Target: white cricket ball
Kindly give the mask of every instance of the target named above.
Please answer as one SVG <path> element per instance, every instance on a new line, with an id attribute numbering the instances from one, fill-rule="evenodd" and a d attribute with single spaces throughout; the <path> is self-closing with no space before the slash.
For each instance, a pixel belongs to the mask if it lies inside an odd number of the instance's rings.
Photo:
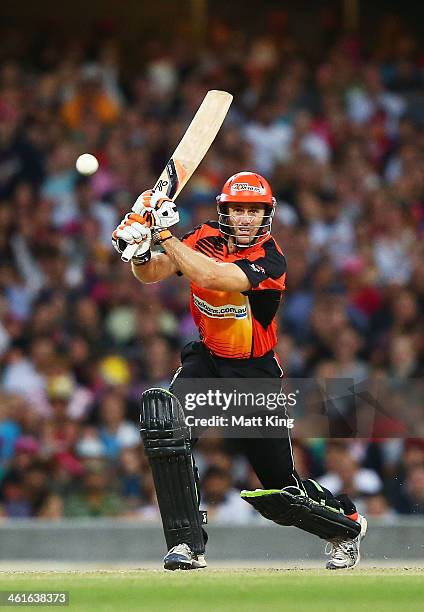
<path id="1" fill-rule="evenodd" d="M 77 158 L 76 164 L 76 168 L 79 173 L 86 176 L 89 176 L 93 174 L 97 171 L 99 167 L 99 163 L 97 159 L 94 155 L 88 153 L 84 153 Z"/>

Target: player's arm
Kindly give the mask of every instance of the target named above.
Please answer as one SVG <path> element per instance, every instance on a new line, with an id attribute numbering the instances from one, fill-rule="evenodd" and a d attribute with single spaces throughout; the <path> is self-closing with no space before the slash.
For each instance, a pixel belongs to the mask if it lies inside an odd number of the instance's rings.
<path id="1" fill-rule="evenodd" d="M 251 285 L 245 273 L 236 265 L 232 263 L 218 262 L 192 249 L 173 236 L 161 242 L 167 255 L 174 265 L 176 271 L 178 270 L 194 283 L 205 288 L 220 291 L 246 291 L 250 289 Z"/>
<path id="2" fill-rule="evenodd" d="M 142 283 L 154 283 L 165 279 L 171 276 L 177 272 L 177 267 L 168 255 L 164 253 L 156 253 L 151 253 L 151 258 L 149 262 L 143 265 L 138 265 L 132 261 L 131 264 L 132 271 L 135 277 Z"/>
<path id="3" fill-rule="evenodd" d="M 146 191 L 142 194 L 133 207 L 137 212 L 129 213 L 114 232 L 112 237 L 112 241 L 116 249 L 122 254 L 127 244 L 138 244 L 139 246 L 132 258 L 132 270 L 137 279 L 145 283 L 153 283 L 164 279 L 179 271 L 194 283 L 209 289 L 221 291 L 248 291 L 252 286 L 245 272 L 237 264 L 218 262 L 202 254 L 195 251 L 173 236 L 167 228 L 178 222 L 179 216 L 174 203 L 165 197 L 153 202 L 154 194 Z M 150 248 L 152 237 L 150 229 L 151 224 L 155 226 L 153 243 L 163 245 L 165 254 L 151 254 Z M 160 235 L 161 231 L 165 232 L 164 237 Z"/>

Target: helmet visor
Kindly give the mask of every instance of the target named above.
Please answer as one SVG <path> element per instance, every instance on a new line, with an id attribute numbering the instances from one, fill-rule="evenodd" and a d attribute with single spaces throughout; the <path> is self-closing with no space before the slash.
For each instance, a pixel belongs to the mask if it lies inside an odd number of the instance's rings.
<path id="1" fill-rule="evenodd" d="M 237 203 L 223 203 L 218 206 L 218 219 L 221 233 L 228 238 L 232 237 L 236 246 L 240 248 L 247 248 L 262 241 L 270 235 L 272 219 L 274 214 L 274 208 L 267 205 L 260 205 L 256 210 L 242 205 L 238 206 Z"/>

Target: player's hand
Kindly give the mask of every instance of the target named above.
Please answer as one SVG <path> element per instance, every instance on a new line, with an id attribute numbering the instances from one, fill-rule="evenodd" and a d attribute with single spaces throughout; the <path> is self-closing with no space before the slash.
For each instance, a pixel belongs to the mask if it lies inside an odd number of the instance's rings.
<path id="1" fill-rule="evenodd" d="M 179 214 L 176 206 L 174 202 L 168 198 L 164 197 L 160 193 L 155 193 L 151 190 L 146 190 L 137 199 L 132 209 L 134 213 L 141 215 L 146 219 L 146 222 L 150 227 L 167 228 L 172 226 L 179 222 Z"/>
<path id="2" fill-rule="evenodd" d="M 129 244 L 140 244 L 132 257 L 132 261 L 136 263 L 146 263 L 150 260 L 151 254 L 150 248 L 151 242 L 151 232 L 146 220 L 143 216 L 133 213 L 128 213 L 114 231 L 112 235 L 112 242 L 114 247 L 121 255 Z"/>
<path id="3" fill-rule="evenodd" d="M 153 209 L 152 202 L 153 190 L 145 190 L 137 199 L 132 208 L 132 212 L 143 217 L 148 227 L 152 227 L 154 224 Z"/>

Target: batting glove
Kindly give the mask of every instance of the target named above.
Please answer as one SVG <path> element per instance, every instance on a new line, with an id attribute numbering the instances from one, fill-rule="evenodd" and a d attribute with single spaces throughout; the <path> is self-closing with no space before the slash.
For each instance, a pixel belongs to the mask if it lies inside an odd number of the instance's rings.
<path id="1" fill-rule="evenodd" d="M 137 265 L 145 264 L 150 260 L 151 256 L 150 244 L 152 239 L 149 225 L 144 217 L 138 214 L 132 213 L 128 213 L 117 227 L 112 234 L 112 243 L 114 247 L 121 255 L 129 244 L 140 244 L 132 258 L 131 261 Z"/>
<path id="2" fill-rule="evenodd" d="M 165 228 L 171 227 L 179 222 L 179 214 L 176 206 L 174 202 L 168 198 L 164 197 L 159 193 L 154 193 L 153 190 L 146 190 L 137 199 L 132 209 L 134 213 L 141 215 L 146 218 L 150 226 Z"/>

